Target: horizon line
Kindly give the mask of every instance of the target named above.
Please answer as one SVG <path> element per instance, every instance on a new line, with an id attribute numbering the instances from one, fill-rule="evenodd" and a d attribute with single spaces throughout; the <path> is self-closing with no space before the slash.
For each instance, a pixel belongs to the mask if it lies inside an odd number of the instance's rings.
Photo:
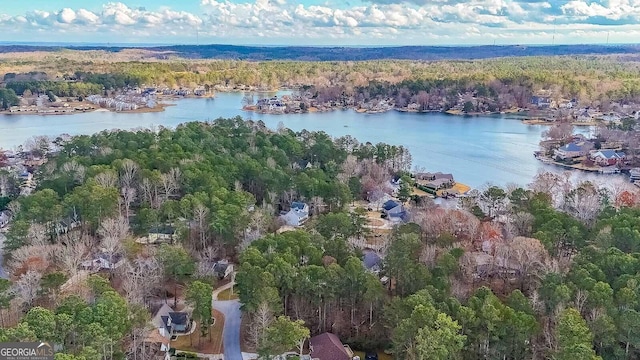
<path id="1" fill-rule="evenodd" d="M 557 43 L 553 44 L 545 43 L 523 43 L 501 44 L 447 44 L 419 45 L 375 44 L 369 45 L 365 44 L 349 45 L 331 44 L 333 45 L 295 44 L 242 44 L 220 43 L 197 44 L 193 43 L 145 43 L 127 42 L 123 43 L 99 42 L 49 42 L 27 41 L 0 41 L 0 47 L 12 46 L 45 47 L 111 47 L 115 48 L 124 47 L 162 47 L 193 46 L 197 47 L 216 46 L 250 47 L 269 48 L 364 48 L 389 48 L 412 47 L 499 47 L 527 46 L 538 47 L 546 46 L 549 47 L 574 46 L 640 46 L 640 43 Z"/>

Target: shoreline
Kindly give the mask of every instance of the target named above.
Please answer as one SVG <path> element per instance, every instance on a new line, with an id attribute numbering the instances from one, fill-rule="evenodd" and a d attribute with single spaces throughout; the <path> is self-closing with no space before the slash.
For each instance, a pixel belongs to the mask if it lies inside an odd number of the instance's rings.
<path id="1" fill-rule="evenodd" d="M 513 110 L 490 112 L 480 112 L 466 113 L 454 110 L 408 110 L 405 108 L 393 108 L 374 110 L 370 110 L 362 108 L 357 108 L 353 106 L 336 107 L 328 108 L 321 108 L 311 107 L 305 112 L 295 111 L 297 112 L 283 112 L 277 111 L 259 110 L 255 108 L 255 105 L 249 105 L 241 108 L 240 110 L 259 114 L 278 115 L 286 115 L 310 113 L 320 113 L 338 111 L 352 110 L 357 113 L 362 114 L 379 114 L 394 111 L 404 113 L 422 114 L 437 113 L 448 115 L 467 117 L 469 117 L 503 115 L 514 115 L 524 111 Z"/>
<path id="2" fill-rule="evenodd" d="M 525 125 L 537 125 L 552 126 L 558 124 L 558 122 L 541 119 L 524 119 L 520 121 Z M 575 121 L 570 123 L 571 125 L 576 126 L 583 126 L 588 127 L 595 126 L 599 125 L 599 122 L 595 121 L 587 122 L 579 122 Z"/>
<path id="3" fill-rule="evenodd" d="M 165 111 L 165 107 L 174 106 L 177 104 L 167 103 L 158 103 L 156 107 L 152 108 L 145 107 L 132 110 L 128 110 L 118 111 L 114 109 L 104 108 L 98 107 L 93 109 L 85 110 L 72 111 L 50 112 L 30 112 L 28 111 L 20 112 L 0 111 L 0 115 L 15 116 L 27 115 L 30 116 L 49 116 L 53 115 L 58 116 L 73 115 L 77 115 L 89 113 L 100 112 L 121 113 L 125 114 L 138 113 L 152 113 L 161 112 Z"/>

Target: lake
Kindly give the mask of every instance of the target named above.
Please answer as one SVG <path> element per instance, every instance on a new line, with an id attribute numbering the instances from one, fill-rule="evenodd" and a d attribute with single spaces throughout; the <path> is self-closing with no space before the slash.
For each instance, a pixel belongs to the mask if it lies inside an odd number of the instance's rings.
<path id="1" fill-rule="evenodd" d="M 129 113 L 97 112 L 69 115 L 0 115 L 0 148 L 10 149 L 22 144 L 29 138 L 38 135 L 56 136 L 65 133 L 72 135 L 93 133 L 108 129 L 127 129 L 156 126 L 174 127 L 181 123 L 192 121 L 212 120 L 221 117 L 233 117 L 239 115 L 247 119 L 262 120 L 269 127 L 275 129 L 280 121 L 291 130 L 324 131 L 335 137 L 350 134 L 361 142 L 386 143 L 405 146 L 411 151 L 414 166 L 424 167 L 428 171 L 452 172 L 457 180 L 473 187 L 478 187 L 488 182 L 499 185 L 510 183 L 526 185 L 541 168 L 552 169 L 534 159 L 533 152 L 537 149 L 544 126 L 523 125 L 518 119 L 506 116 L 480 116 L 466 117 L 435 113 L 403 113 L 394 111 L 377 114 L 363 114 L 350 110 L 321 113 L 274 115 L 246 112 L 241 110 L 242 93 L 219 93 L 215 99 L 183 99 L 175 101 L 175 106 L 168 106 L 164 112 L 146 113 Z"/>

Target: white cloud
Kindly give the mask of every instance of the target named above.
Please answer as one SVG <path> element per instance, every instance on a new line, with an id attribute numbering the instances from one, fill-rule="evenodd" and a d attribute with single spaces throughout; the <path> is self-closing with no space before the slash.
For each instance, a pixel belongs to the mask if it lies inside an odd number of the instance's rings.
<path id="1" fill-rule="evenodd" d="M 582 36 L 589 42 L 596 33 L 609 32 L 623 40 L 640 31 L 640 0 L 570 0 L 566 2 L 538 0 L 408 0 L 368 0 L 372 3 L 336 8 L 326 5 L 304 5 L 284 0 L 246 0 L 239 2 L 228 0 L 200 0 L 201 10 L 197 13 L 176 10 L 178 5 L 150 10 L 132 7 L 122 2 L 107 2 L 98 11 L 66 8 L 55 11 L 35 10 L 19 16 L 0 15 L 0 31 L 17 35 L 30 33 L 24 30 L 40 30 L 51 36 L 62 34 L 60 38 L 70 41 L 87 33 L 101 33 L 114 36 L 122 41 L 175 42 L 193 41 L 197 30 L 201 38 L 217 42 L 254 43 L 256 38 L 265 43 L 288 43 L 311 44 L 335 39 L 352 44 L 364 44 L 373 42 L 390 44 L 405 43 L 429 44 L 435 42 L 463 43 L 486 42 L 493 39 L 517 42 L 545 38 L 556 29 L 556 39 L 576 39 Z"/>

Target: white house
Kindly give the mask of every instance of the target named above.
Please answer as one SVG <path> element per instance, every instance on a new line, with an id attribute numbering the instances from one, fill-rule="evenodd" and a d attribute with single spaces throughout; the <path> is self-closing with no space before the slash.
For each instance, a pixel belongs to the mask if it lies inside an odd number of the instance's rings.
<path id="1" fill-rule="evenodd" d="M 601 116 L 601 120 L 606 122 L 613 123 L 620 123 L 621 119 L 622 119 L 618 114 L 614 113 L 611 113 Z"/>
<path id="2" fill-rule="evenodd" d="M 301 226 L 309 217 L 309 207 L 306 203 L 300 202 L 292 202 L 290 210 L 286 213 L 280 216 L 285 221 L 287 225 L 294 226 Z"/>

